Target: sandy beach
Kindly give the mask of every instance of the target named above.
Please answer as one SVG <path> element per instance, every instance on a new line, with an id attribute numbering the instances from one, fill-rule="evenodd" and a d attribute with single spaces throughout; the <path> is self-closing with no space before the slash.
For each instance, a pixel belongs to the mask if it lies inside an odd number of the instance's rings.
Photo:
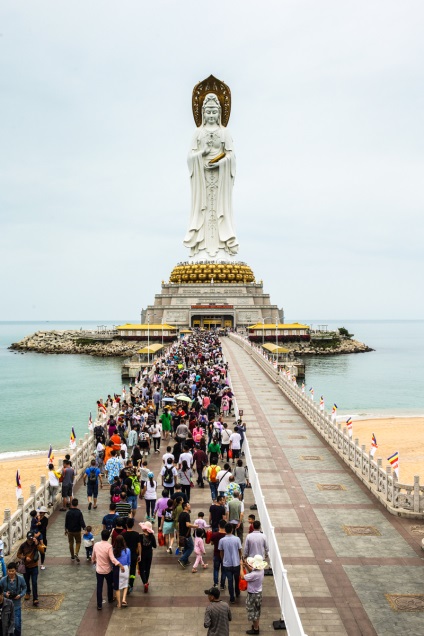
<path id="1" fill-rule="evenodd" d="M 397 451 L 399 452 L 399 482 L 406 484 L 413 484 L 414 476 L 419 474 L 421 483 L 424 483 L 424 417 L 404 417 L 361 420 L 353 421 L 353 439 L 358 438 L 360 445 L 365 445 L 368 452 L 370 448 L 372 433 L 376 436 L 378 448 L 374 456 L 375 461 L 381 457 L 383 469 L 388 466 L 387 458 Z"/>
<path id="2" fill-rule="evenodd" d="M 1 504 L 0 517 L 2 522 L 4 508 L 10 508 L 13 513 L 17 509 L 16 488 L 16 472 L 19 468 L 21 479 L 22 491 L 25 501 L 30 495 L 30 487 L 33 483 L 38 489 L 40 485 L 41 475 L 48 475 L 47 464 L 47 452 L 42 455 L 34 455 L 14 458 L 2 459 L 0 462 L 0 500 Z M 55 453 L 55 463 L 58 464 L 58 459 L 65 457 L 66 451 L 59 451 Z"/>

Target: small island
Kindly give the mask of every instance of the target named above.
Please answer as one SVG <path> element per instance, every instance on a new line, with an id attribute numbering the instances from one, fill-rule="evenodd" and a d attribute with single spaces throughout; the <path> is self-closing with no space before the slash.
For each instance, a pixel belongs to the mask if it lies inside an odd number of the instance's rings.
<path id="1" fill-rule="evenodd" d="M 161 341 L 162 336 L 158 334 L 159 325 L 155 325 L 155 332 L 151 333 L 149 339 L 144 334 L 138 339 L 133 336 L 127 338 L 113 331 L 104 332 L 100 331 L 62 330 L 39 331 L 24 338 L 20 341 L 10 345 L 9 349 L 18 352 L 33 352 L 47 354 L 82 354 L 100 357 L 125 357 L 134 355 L 149 342 Z M 294 341 L 284 341 L 283 346 L 297 356 L 320 356 L 369 352 L 374 350 L 365 344 L 353 338 L 353 334 L 349 334 L 346 328 L 342 327 L 335 331 L 318 331 L 310 333 L 310 338 L 306 340 L 296 337 Z M 261 344 L 262 340 L 252 335 L 250 339 L 257 344 Z M 271 341 L 269 336 L 264 336 L 264 342 L 275 342 L 274 337 Z M 167 344 L 170 340 L 168 335 L 165 339 Z"/>

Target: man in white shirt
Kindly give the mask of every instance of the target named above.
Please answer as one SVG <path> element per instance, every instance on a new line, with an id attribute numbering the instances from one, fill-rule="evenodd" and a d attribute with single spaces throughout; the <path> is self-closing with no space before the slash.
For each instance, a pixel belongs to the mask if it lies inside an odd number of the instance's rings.
<path id="1" fill-rule="evenodd" d="M 171 452 L 172 448 L 171 446 L 168 446 L 166 450 L 168 451 L 162 456 L 163 464 L 166 465 L 167 463 L 168 458 L 171 458 L 173 463 L 175 462 L 175 460 L 174 456 Z"/>
<path id="2" fill-rule="evenodd" d="M 184 446 L 184 452 L 180 454 L 179 463 L 180 468 L 184 460 L 186 461 L 189 468 L 191 468 L 191 467 L 193 463 L 193 457 L 191 453 L 189 452 L 189 448 L 188 446 Z"/>
<path id="3" fill-rule="evenodd" d="M 229 483 L 229 479 L 232 473 L 231 472 L 230 465 L 227 463 L 225 463 L 223 469 L 218 472 L 217 477 L 217 483 L 216 481 L 218 493 L 220 496 L 224 496 L 227 489 Z"/>
<path id="4" fill-rule="evenodd" d="M 233 465 L 235 463 L 235 459 L 239 458 L 240 454 L 241 444 L 241 437 L 239 433 L 238 432 L 238 428 L 236 425 L 234 428 L 234 433 L 231 434 L 230 439 L 230 448 L 232 451 L 232 461 Z"/>

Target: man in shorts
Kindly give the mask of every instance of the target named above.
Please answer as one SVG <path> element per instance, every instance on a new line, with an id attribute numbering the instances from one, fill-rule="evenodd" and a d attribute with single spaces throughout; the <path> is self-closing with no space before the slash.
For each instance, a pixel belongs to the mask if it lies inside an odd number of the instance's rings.
<path id="1" fill-rule="evenodd" d="M 256 555 L 253 557 L 249 557 L 244 561 L 247 571 L 245 575 L 241 574 L 241 578 L 244 578 L 247 582 L 247 589 L 246 608 L 248 617 L 248 621 L 252 623 L 251 629 L 247 630 L 245 634 L 254 635 L 259 634 L 259 621 L 261 613 L 262 595 L 262 590 L 264 574 L 264 570 L 268 565 L 263 559 L 261 555 Z"/>
<path id="2" fill-rule="evenodd" d="M 84 486 L 87 486 L 87 490 L 88 510 L 91 510 L 92 504 L 95 510 L 97 507 L 97 502 L 99 486 L 99 480 L 101 489 L 102 487 L 102 477 L 100 469 L 96 467 L 96 459 L 91 460 L 91 464 L 85 471 L 83 479 L 84 483 Z"/>
<path id="3" fill-rule="evenodd" d="M 70 504 L 72 497 L 75 476 L 75 472 L 71 465 L 70 460 L 63 460 L 62 479 L 62 508 L 59 509 L 62 511 L 66 511 Z"/>

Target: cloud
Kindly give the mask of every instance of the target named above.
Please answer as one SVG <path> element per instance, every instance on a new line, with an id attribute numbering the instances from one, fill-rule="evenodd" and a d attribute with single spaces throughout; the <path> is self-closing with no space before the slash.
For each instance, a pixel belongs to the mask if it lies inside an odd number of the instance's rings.
<path id="1" fill-rule="evenodd" d="M 423 317 L 421 288 L 423 228 L 422 216 L 424 43 L 420 32 L 424 11 L 421 2 L 335 2 L 218 1 L 212 6 L 189 0 L 183 4 L 165 0 L 154 3 L 82 1 L 64 4 L 4 1 L 0 10 L 0 47 L 2 152 L 0 156 L 0 264 L 2 271 L 0 305 L 2 319 L 96 319 L 120 314 L 136 319 L 141 307 L 151 303 L 175 264 L 188 256 L 182 242 L 188 220 L 190 201 L 186 156 L 194 126 L 191 111 L 191 92 L 194 84 L 212 72 L 231 86 L 233 103 L 230 125 L 237 154 L 237 174 L 234 192 L 235 225 L 241 247 L 240 258 L 250 264 L 275 303 L 283 305 L 290 316 L 412 317 Z"/>

